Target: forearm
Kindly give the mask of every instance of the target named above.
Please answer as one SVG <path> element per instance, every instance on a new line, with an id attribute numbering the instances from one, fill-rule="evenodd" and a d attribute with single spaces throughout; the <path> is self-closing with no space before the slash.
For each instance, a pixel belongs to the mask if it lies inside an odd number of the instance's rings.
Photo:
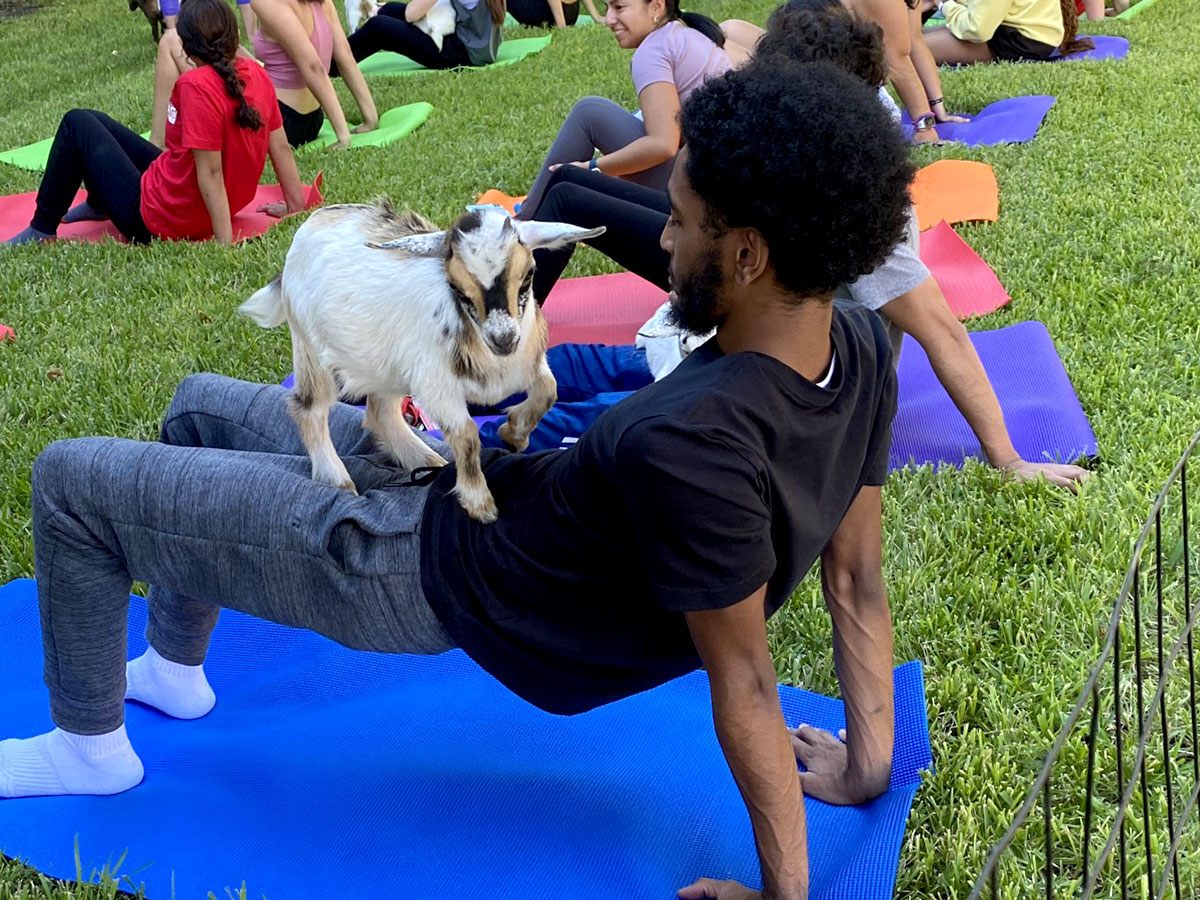
<path id="1" fill-rule="evenodd" d="M 222 172 L 197 168 L 197 176 L 199 188 L 210 217 L 214 237 L 218 242 L 228 244 L 233 242 L 233 236 L 230 210 Z"/>
<path id="2" fill-rule="evenodd" d="M 910 48 L 910 59 L 928 100 L 942 98 L 943 94 L 937 65 L 923 37 L 919 8 L 909 12 L 912 29 Z"/>
<path id="3" fill-rule="evenodd" d="M 604 16 L 600 13 L 592 0 L 581 0 L 583 3 L 588 13 L 595 22 L 600 23 L 604 23 Z"/>
<path id="4" fill-rule="evenodd" d="M 901 55 L 889 55 L 888 60 L 890 77 L 901 102 L 909 114 L 913 121 L 931 112 L 924 87 L 915 67 L 913 57 L 908 53 Z"/>
<path id="5" fill-rule="evenodd" d="M 565 17 L 561 0 L 546 0 L 556 27 L 565 29 L 566 25 Z"/>
<path id="6" fill-rule="evenodd" d="M 347 64 L 338 63 L 338 71 L 354 99 L 359 109 L 364 124 L 371 125 L 377 125 L 379 121 L 379 115 L 372 96 L 364 77 L 348 52 L 347 46 Z"/>
<path id="7" fill-rule="evenodd" d="M 724 690 L 714 686 L 713 697 L 716 732 L 751 819 L 763 877 L 763 896 L 772 900 L 806 900 L 808 893 L 808 865 L 805 812 L 796 761 L 781 713 L 773 673 L 763 672 L 753 688 Z"/>
<path id="8" fill-rule="evenodd" d="M 332 129 L 339 140 L 348 141 L 350 132 L 342 109 L 335 90 L 327 72 L 322 70 L 318 62 L 302 66 L 302 71 L 306 86 L 316 98 L 330 123 Z"/>
<path id="9" fill-rule="evenodd" d="M 922 343 L 934 372 L 959 411 L 977 437 L 989 464 L 997 468 L 1003 468 L 1020 458 L 1011 441 L 1000 405 L 985 369 L 964 327 L 956 320 L 942 325 L 942 334 L 932 340 Z"/>
<path id="10" fill-rule="evenodd" d="M 285 141 L 282 148 L 273 148 L 270 157 L 275 174 L 282 191 L 289 213 L 304 211 L 305 205 L 304 189 L 292 151 Z"/>
<path id="11" fill-rule="evenodd" d="M 637 139 L 621 149 L 600 157 L 599 164 L 602 171 L 610 175 L 626 175 L 648 170 L 673 158 L 678 148 L 672 147 L 662 139 L 648 135 Z"/>
<path id="12" fill-rule="evenodd" d="M 257 29 L 257 19 L 251 5 L 247 3 L 241 3 L 239 6 L 247 40 L 252 38 Z"/>

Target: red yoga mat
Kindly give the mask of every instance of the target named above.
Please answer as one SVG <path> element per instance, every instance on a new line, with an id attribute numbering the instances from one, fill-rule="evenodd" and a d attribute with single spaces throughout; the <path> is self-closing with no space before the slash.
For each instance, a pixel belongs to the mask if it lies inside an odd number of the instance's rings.
<path id="1" fill-rule="evenodd" d="M 260 185 L 253 200 L 232 219 L 235 240 L 241 241 L 260 236 L 281 220 L 256 211 L 257 206 L 283 200 L 282 191 L 278 185 Z M 0 197 L 0 240 L 13 236 L 28 226 L 35 210 L 36 191 Z M 110 238 L 120 241 L 124 239 L 110 221 L 98 222 L 83 222 L 61 225 L 58 232 L 58 239 L 95 242 Z M 323 173 L 318 173 L 311 186 L 305 185 L 306 210 L 324 202 L 320 189 L 323 182 Z M 86 193 L 80 190 L 73 201 L 73 205 L 83 201 Z"/>
<path id="2" fill-rule="evenodd" d="M 987 314 L 1009 304 L 1011 298 L 989 265 L 945 223 L 920 233 L 920 256 L 939 284 L 951 309 L 958 318 L 965 318 Z"/>

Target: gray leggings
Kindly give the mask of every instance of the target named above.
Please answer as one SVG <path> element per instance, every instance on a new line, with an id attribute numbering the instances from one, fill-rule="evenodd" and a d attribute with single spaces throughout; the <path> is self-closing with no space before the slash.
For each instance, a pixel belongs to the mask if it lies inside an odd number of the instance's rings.
<path id="1" fill-rule="evenodd" d="M 181 383 L 168 411 L 159 444 L 96 437 L 55 443 L 38 456 L 33 473 L 33 533 L 45 659 L 44 674 L 55 724 L 78 734 L 104 734 L 123 724 L 129 593 L 132 579 L 150 583 L 147 640 L 165 659 L 190 666 L 202 663 L 222 606 L 290 626 L 311 629 L 351 648 L 381 652 L 440 653 L 454 645 L 422 595 L 418 570 L 420 520 L 428 489 L 404 484 L 409 479 L 372 450 L 359 410 L 340 404 L 331 413 L 331 433 L 361 496 L 312 482 L 309 462 L 286 407 L 287 391 L 277 386 L 255 385 L 213 375 L 196 375 Z"/>
<path id="2" fill-rule="evenodd" d="M 532 219 L 541 203 L 551 175 L 548 167 L 554 164 L 590 160 L 596 150 L 603 154 L 615 152 L 646 135 L 644 122 L 608 98 L 593 96 L 581 99 L 575 104 L 555 139 L 519 213 L 520 219 Z M 674 160 L 672 159 L 644 171 L 621 176 L 631 181 L 662 191 L 666 191 Z"/>

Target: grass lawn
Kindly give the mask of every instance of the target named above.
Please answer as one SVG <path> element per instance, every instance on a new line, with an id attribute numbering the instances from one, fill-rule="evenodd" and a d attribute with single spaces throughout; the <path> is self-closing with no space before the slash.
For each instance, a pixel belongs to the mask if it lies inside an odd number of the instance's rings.
<path id="1" fill-rule="evenodd" d="M 994 268 L 1014 299 L 1010 307 L 970 326 L 989 329 L 1034 318 L 1048 325 L 1098 436 L 1102 459 L 1079 497 L 1045 486 L 1008 484 L 979 464 L 959 474 L 909 470 L 892 477 L 885 491 L 885 568 L 894 612 L 897 660 L 920 658 L 925 662 L 936 771 L 918 794 L 902 852 L 897 891 L 900 898 L 963 897 L 1021 800 L 1089 668 L 1146 508 L 1200 420 L 1200 121 L 1193 110 L 1200 85 L 1200 57 L 1187 22 L 1200 13 L 1200 0 L 1169 0 L 1128 22 L 1105 23 L 1096 30 L 1130 37 L 1134 52 L 1120 64 L 1007 65 L 943 73 L 950 108 L 974 112 L 996 98 L 1045 92 L 1059 98 L 1037 138 L 1030 144 L 989 148 L 921 148 L 920 163 L 956 156 L 992 163 L 1002 189 L 1000 222 L 959 231 Z M 118 244 L 27 247 L 0 252 L 0 321 L 18 331 L 16 344 L 0 344 L 0 582 L 32 573 L 28 484 L 33 459 L 53 439 L 99 433 L 151 439 L 175 385 L 187 373 L 205 370 L 276 382 L 291 368 L 287 329 L 265 332 L 235 315 L 236 305 L 278 272 L 297 223 L 288 222 L 243 247 L 167 243 L 137 250 Z M 329 202 L 358 201 L 385 193 L 444 223 L 486 187 L 522 194 L 572 102 L 591 93 L 634 104 L 626 55 L 603 27 L 556 34 L 550 48 L 512 68 L 372 81 L 380 110 L 424 99 L 435 113 L 415 134 L 386 149 L 304 154 L 298 160 L 306 182 L 323 168 Z M 73 107 L 100 108 L 139 130 L 148 128 L 152 46 L 144 20 L 116 0 L 0 0 L 0 150 L 51 136 L 62 113 Z M 835 692 L 828 619 L 812 577 L 773 623 L 772 644 L 781 680 L 823 692 Z M 0 861 L 0 897 L 110 897 L 99 888 L 42 887 L 28 868 Z M 696 10 L 763 21 L 773 0 L 702 0 Z M 0 194 L 36 189 L 38 176 L 0 164 Z M 613 270 L 590 250 L 577 256 L 571 275 Z M 1031 863 L 1010 896 L 1030 895 L 1042 876 Z"/>

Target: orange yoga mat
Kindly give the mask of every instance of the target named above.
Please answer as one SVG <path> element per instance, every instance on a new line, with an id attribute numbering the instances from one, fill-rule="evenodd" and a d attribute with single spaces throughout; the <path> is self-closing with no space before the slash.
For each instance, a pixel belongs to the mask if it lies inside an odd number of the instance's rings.
<path id="1" fill-rule="evenodd" d="M 478 196 L 476 203 L 480 205 L 494 204 L 502 207 L 508 211 L 511 215 L 516 215 L 516 206 L 521 203 L 526 199 L 526 195 L 518 196 L 514 197 L 496 189 L 489 189 Z"/>
<path id="2" fill-rule="evenodd" d="M 935 227 L 921 233 L 920 256 L 939 284 L 951 309 L 959 319 L 991 313 L 1009 303 L 1011 299 L 992 268 L 943 220 Z"/>
<path id="3" fill-rule="evenodd" d="M 282 200 L 282 192 L 278 185 L 259 185 L 254 200 L 232 219 L 235 240 L 242 241 L 259 236 L 281 220 L 256 211 L 257 206 Z M 0 197 L 0 240 L 18 233 L 28 225 L 35 209 L 36 191 Z M 58 232 L 58 239 L 95 242 L 110 238 L 120 241 L 124 239 L 110 221 L 97 222 L 83 222 L 61 225 Z M 311 186 L 305 185 L 306 209 L 319 205 L 324 201 L 320 190 L 324 177 L 320 172 Z M 82 202 L 86 196 L 84 191 L 79 191 L 72 204 Z"/>
<path id="4" fill-rule="evenodd" d="M 992 167 L 985 163 L 963 160 L 941 160 L 919 170 L 912 185 L 911 194 L 921 231 L 931 229 L 942 220 L 950 224 L 973 221 L 996 221 L 998 217 L 998 185 Z"/>

